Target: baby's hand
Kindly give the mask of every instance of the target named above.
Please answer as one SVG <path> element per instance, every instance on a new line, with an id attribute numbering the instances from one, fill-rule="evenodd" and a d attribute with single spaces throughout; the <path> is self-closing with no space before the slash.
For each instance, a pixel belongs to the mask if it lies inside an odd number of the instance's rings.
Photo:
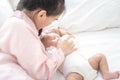
<path id="1" fill-rule="evenodd" d="M 49 34 L 45 34 L 42 38 L 41 41 L 42 41 L 45 47 L 46 48 L 51 46 L 55 46 L 56 48 L 57 42 L 60 37 L 58 34 L 54 33 L 47 33 Z"/>

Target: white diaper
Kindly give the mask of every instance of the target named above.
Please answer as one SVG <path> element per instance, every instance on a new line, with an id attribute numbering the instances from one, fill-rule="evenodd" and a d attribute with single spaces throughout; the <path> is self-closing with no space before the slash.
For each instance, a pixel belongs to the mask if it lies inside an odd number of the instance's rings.
<path id="1" fill-rule="evenodd" d="M 84 77 L 84 80 L 94 80 L 97 76 L 97 71 L 92 68 L 88 62 L 88 60 L 86 59 L 76 51 L 75 52 L 71 54 L 66 57 L 65 61 L 60 68 L 60 71 L 63 72 L 63 73 L 66 77 L 67 75 L 68 74 L 72 72 L 76 72 L 80 74 Z"/>

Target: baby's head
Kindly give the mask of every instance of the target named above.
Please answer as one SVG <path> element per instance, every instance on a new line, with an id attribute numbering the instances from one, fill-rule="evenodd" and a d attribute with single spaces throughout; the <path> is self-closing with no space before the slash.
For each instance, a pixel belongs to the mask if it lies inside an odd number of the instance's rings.
<path id="1" fill-rule="evenodd" d="M 43 35 L 42 39 L 41 39 L 44 45 L 48 47 L 53 46 L 55 46 L 56 48 L 57 43 L 60 38 L 60 34 L 59 36 L 57 33 L 51 32 L 53 33 L 48 33 L 44 35 Z"/>

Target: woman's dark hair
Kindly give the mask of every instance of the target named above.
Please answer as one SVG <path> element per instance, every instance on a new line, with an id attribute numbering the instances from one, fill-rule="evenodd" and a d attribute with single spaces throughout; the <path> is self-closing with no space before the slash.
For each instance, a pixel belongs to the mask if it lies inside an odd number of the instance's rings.
<path id="1" fill-rule="evenodd" d="M 30 11 L 33 11 L 38 9 L 42 10 L 46 10 L 47 12 L 47 16 L 55 16 L 60 14 L 64 11 L 65 7 L 65 1 L 63 0 L 20 0 L 19 4 L 18 2 L 17 10 L 21 10 L 26 9 Z"/>
<path id="2" fill-rule="evenodd" d="M 43 30 L 44 29 L 40 29 L 38 32 L 38 36 L 40 36 Z"/>

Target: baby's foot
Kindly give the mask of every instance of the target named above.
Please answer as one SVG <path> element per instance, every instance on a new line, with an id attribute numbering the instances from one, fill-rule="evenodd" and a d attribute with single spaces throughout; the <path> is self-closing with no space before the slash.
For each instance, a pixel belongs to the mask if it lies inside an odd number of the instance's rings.
<path id="1" fill-rule="evenodd" d="M 120 71 L 115 71 L 117 72 L 112 72 L 108 73 L 103 76 L 104 80 L 108 80 L 117 79 L 120 77 Z"/>

